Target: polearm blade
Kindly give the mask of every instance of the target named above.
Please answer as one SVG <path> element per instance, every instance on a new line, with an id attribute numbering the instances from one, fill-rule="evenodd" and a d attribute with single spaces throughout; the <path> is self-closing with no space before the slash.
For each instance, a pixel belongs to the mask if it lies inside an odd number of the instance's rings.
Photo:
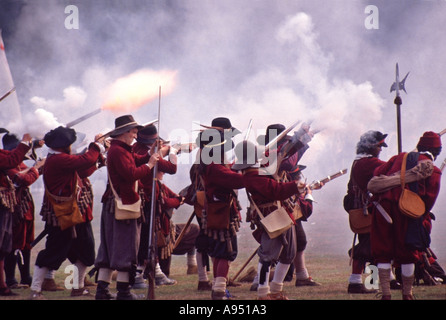
<path id="1" fill-rule="evenodd" d="M 16 88 L 14 87 L 10 90 L 0 98 L 0 102 L 3 100 L 16 90 Z"/>
<path id="2" fill-rule="evenodd" d="M 78 118 L 66 124 L 66 127 L 69 128 L 73 127 L 73 126 L 78 124 L 88 119 L 101 112 L 103 110 L 100 108 L 98 109 L 93 111 Z"/>
<path id="3" fill-rule="evenodd" d="M 396 64 L 395 81 L 390 88 L 390 92 L 395 91 L 396 91 L 396 96 L 394 102 L 396 106 L 397 118 L 397 127 L 398 149 L 398 153 L 402 153 L 402 148 L 401 127 L 401 109 L 402 99 L 401 99 L 399 91 L 402 90 L 407 93 L 405 89 L 405 82 L 409 73 L 407 73 L 403 80 L 399 82 L 399 68 L 398 63 Z"/>

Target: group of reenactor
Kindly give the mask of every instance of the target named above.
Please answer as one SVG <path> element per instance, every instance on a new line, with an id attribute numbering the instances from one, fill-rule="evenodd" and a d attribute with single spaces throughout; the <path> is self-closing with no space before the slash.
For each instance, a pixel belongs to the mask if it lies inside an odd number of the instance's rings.
<path id="1" fill-rule="evenodd" d="M 49 274 L 58 269 L 67 258 L 77 268 L 79 282 L 72 288 L 72 297 L 88 294 L 85 288 L 87 268 L 93 266 L 96 273 L 96 300 L 137 299 L 131 290 L 138 283 L 138 278 L 148 278 L 148 286 L 153 288 L 156 273 L 164 276 L 163 285 L 175 282 L 168 278 L 172 254 L 196 253 L 191 262 L 198 274 L 198 290 L 211 290 L 211 298 L 216 300 L 232 299 L 228 286 L 230 265 L 238 257 L 237 233 L 242 222 L 238 193 L 244 190 L 250 203 L 245 220 L 251 224 L 253 235 L 259 245 L 256 277 L 251 288 L 257 291 L 258 300 L 288 300 L 283 290 L 284 281 L 295 273 L 296 285 L 320 285 L 311 278 L 305 265 L 304 251 L 307 241 L 301 221 L 306 221 L 313 212 L 312 190 L 323 187 L 323 183 L 308 184 L 301 173 L 306 168 L 298 163 L 315 133 L 305 123 L 293 134 L 282 124 L 269 125 L 264 136 L 258 137 L 256 145 L 246 138 L 235 146 L 233 138 L 242 132 L 231 125 L 229 118 L 215 118 L 209 126 L 203 126 L 195 143 L 185 148 L 160 138 L 155 125 L 140 126 L 130 114 L 115 118 L 115 128 L 106 135 L 98 135 L 81 153 L 75 153 L 72 146 L 78 138 L 74 129 L 61 126 L 48 132 L 42 140 L 33 142 L 28 133 L 21 140 L 8 132 L 3 138 L 4 149 L 0 151 L 1 182 L 0 197 L 0 295 L 11 295 L 18 254 L 23 259 L 19 265 L 21 284 L 31 286 L 31 299 L 43 299 L 42 289 Z M 373 226 L 367 234 L 359 234 L 360 245 L 368 246 L 368 252 L 375 258 L 382 278 L 383 297 L 390 298 L 386 278 L 390 280 L 390 259 L 400 263 L 403 275 L 403 293 L 405 298 L 412 296 L 407 284 L 411 269 L 405 265 L 413 262 L 413 251 L 400 248 L 401 243 L 395 239 L 392 227 L 407 228 L 407 221 L 398 217 L 393 201 L 396 196 L 395 188 L 382 192 L 379 200 L 393 219 L 391 228 L 383 223 L 380 214 L 373 214 Z M 372 201 L 363 197 L 360 190 L 375 174 L 392 175 L 401 166 L 401 154 L 386 163 L 377 159 L 379 152 L 371 151 L 385 145 L 385 135 L 360 138 L 363 143 L 358 144 L 358 158 L 352 168 L 355 186 L 349 181 L 349 194 L 361 194 L 361 206 L 373 211 Z M 34 203 L 28 187 L 42 174 L 45 191 L 40 212 L 46 228 L 42 234 L 47 237 L 45 248 L 38 253 L 32 275 L 30 274 L 30 252 L 34 240 Z M 190 170 L 190 185 L 177 194 L 162 182 L 163 174 L 176 174 L 178 152 L 190 152 L 197 147 L 197 158 Z M 93 219 L 93 189 L 89 177 L 99 168 L 107 167 L 107 187 L 101 199 L 100 244 L 96 254 L 91 220 Z M 426 212 L 430 212 L 439 190 L 439 175 L 442 173 L 435 167 L 429 176 L 419 181 L 419 192 L 426 204 Z M 427 133 L 421 138 L 418 147 L 419 158 L 410 161 L 433 161 L 441 149 L 440 135 Z M 372 259 L 362 258 L 357 247 L 352 250 L 353 272 L 349 293 L 365 293 L 360 280 L 365 262 Z M 196 217 L 198 226 L 189 222 L 179 228 L 172 222 L 172 212 L 185 203 L 194 207 L 191 218 Z M 34 148 L 46 144 L 49 153 L 44 160 L 36 161 Z M 35 166 L 27 168 L 22 161 L 34 154 Z M 109 287 L 115 274 L 117 294 L 112 293 Z M 213 280 L 209 280 L 207 271 L 212 267 Z M 370 149 L 359 150 L 359 144 Z M 353 199 L 357 207 L 359 199 Z"/>

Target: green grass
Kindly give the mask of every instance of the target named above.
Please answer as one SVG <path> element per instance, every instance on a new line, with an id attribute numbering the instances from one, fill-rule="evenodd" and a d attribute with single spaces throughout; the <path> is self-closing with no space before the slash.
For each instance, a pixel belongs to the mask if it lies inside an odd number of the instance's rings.
<path id="1" fill-rule="evenodd" d="M 321 286 L 311 287 L 294 287 L 294 281 L 285 283 L 284 290 L 291 300 L 377 300 L 376 294 L 347 294 L 347 281 L 350 271 L 348 258 L 338 256 L 306 254 L 307 266 L 313 279 L 321 284 Z M 171 273 L 170 277 L 178 281 L 177 285 L 155 287 L 155 296 L 156 300 L 210 300 L 210 291 L 197 291 L 197 275 L 186 275 L 186 256 L 174 256 L 172 262 Z M 419 285 L 414 287 L 414 293 L 417 300 L 446 300 L 446 285 L 430 286 Z M 89 287 L 93 295 L 88 297 L 70 297 L 70 290 L 51 292 L 44 292 L 45 298 L 49 300 L 94 300 L 95 287 Z M 230 292 L 239 300 L 256 300 L 256 293 L 249 290 L 252 283 L 242 283 L 236 287 L 229 287 Z M 246 261 L 251 253 L 243 251 L 231 266 L 230 274 L 231 278 Z M 0 300 L 16 300 L 29 299 L 30 289 L 17 289 L 13 291 L 20 295 L 10 298 L 1 296 Z M 56 281 L 60 286 L 64 286 L 65 276 L 64 271 L 66 264 L 64 264 L 56 274 Z M 392 299 L 401 301 L 401 292 L 392 290 Z M 258 259 L 254 258 L 241 274 L 242 276 L 250 265 L 256 267 Z M 147 295 L 146 288 L 132 291 L 140 295 Z M 115 292 L 115 282 L 111 286 L 111 290 Z"/>

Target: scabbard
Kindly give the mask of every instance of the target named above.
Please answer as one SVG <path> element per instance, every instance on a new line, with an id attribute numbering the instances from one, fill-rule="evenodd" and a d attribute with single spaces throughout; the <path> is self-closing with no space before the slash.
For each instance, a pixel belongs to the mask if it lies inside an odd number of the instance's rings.
<path id="1" fill-rule="evenodd" d="M 373 203 L 377 209 L 384 218 L 389 224 L 392 224 L 393 222 L 392 218 L 390 216 L 386 211 L 377 201 L 373 201 Z"/>

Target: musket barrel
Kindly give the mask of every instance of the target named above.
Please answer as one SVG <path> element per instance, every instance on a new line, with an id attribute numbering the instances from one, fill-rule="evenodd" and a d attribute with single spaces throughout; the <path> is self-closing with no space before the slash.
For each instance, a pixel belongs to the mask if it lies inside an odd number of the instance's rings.
<path id="1" fill-rule="evenodd" d="M 93 111 L 78 118 L 66 124 L 66 127 L 69 128 L 74 126 L 75 125 L 79 124 L 79 123 L 84 121 L 88 119 L 101 112 L 103 110 L 100 108 L 98 109 Z"/>

